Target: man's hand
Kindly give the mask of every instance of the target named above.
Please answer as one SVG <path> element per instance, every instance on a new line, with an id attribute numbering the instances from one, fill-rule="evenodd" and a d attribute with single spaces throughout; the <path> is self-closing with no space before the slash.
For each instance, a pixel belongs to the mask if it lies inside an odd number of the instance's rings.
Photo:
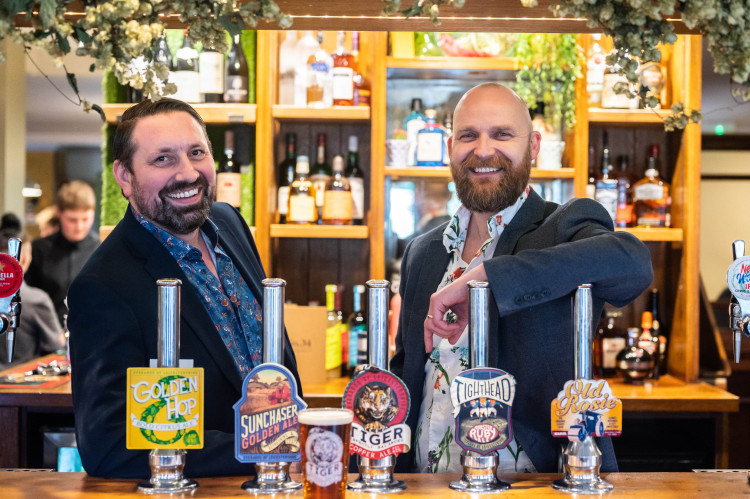
<path id="1" fill-rule="evenodd" d="M 426 352 L 430 353 L 433 348 L 433 335 L 448 339 L 451 344 L 455 344 L 468 324 L 469 308 L 469 301 L 468 282 L 473 280 L 486 281 L 487 277 L 483 265 L 479 265 L 464 274 L 457 280 L 431 295 L 428 315 L 424 322 L 424 339 Z M 444 316 L 450 309 L 456 316 L 456 321 L 450 324 L 444 320 Z"/>

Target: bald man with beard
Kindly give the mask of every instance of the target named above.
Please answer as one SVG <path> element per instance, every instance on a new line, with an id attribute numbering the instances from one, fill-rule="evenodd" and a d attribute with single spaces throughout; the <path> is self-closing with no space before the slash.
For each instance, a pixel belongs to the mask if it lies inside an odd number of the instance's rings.
<path id="1" fill-rule="evenodd" d="M 497 83 L 484 83 L 468 91 L 455 107 L 453 136 L 449 138 L 450 167 L 461 206 L 450 221 L 413 240 L 406 249 L 402 264 L 400 292 L 403 302 L 391 370 L 405 381 L 410 391 L 413 405 L 407 420 L 412 432 L 412 450 L 399 456 L 397 470 L 404 472 L 461 472 L 460 448 L 455 441 L 450 382 L 468 367 L 468 281 L 488 281 L 491 289 L 489 366 L 506 371 L 516 378 L 516 393 L 512 408 L 513 433 L 507 446 L 499 451 L 499 472 L 557 472 L 563 441 L 551 437 L 549 406 L 566 381 L 574 378 L 572 302 L 578 285 L 592 283 L 594 318 L 599 316 L 605 301 L 620 308 L 633 300 L 650 285 L 653 277 L 650 254 L 645 245 L 630 233 L 614 232 L 612 219 L 601 205 L 589 199 L 574 199 L 562 205 L 545 201 L 529 187 L 531 164 L 539 152 L 541 137 L 532 128 L 527 105 L 513 91 Z M 603 454 L 602 472 L 618 470 L 610 439 L 597 439 Z M 443 320 L 447 311 L 456 313 L 456 323 Z"/>

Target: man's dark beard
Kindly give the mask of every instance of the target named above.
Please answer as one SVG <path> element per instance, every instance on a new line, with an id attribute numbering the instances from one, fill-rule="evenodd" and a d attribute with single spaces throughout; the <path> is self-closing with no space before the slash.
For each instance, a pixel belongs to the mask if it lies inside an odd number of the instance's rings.
<path id="1" fill-rule="evenodd" d="M 503 156 L 494 156 L 482 159 L 473 154 L 465 158 L 458 167 L 451 161 L 451 171 L 455 184 L 458 197 L 464 206 L 472 212 L 490 213 L 494 214 L 514 204 L 527 186 L 530 176 L 531 162 L 530 149 L 528 149 L 520 165 L 513 166 L 511 160 Z M 483 167 L 504 169 L 504 174 L 496 178 L 473 178 L 469 168 L 483 168 Z"/>
<path id="2" fill-rule="evenodd" d="M 207 219 L 213 202 L 214 192 L 209 189 L 208 181 L 201 174 L 194 183 L 183 182 L 176 182 L 165 187 L 159 192 L 158 199 L 146 200 L 137 182 L 133 182 L 133 197 L 141 215 L 173 234 L 187 234 L 201 227 Z M 202 200 L 195 204 L 183 207 L 176 207 L 167 200 L 167 195 L 171 193 L 190 189 L 196 187 L 201 188 L 203 193 Z"/>

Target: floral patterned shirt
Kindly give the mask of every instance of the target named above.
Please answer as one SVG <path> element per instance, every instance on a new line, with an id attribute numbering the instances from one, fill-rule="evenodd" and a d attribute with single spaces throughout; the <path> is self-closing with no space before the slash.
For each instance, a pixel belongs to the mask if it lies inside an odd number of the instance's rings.
<path id="1" fill-rule="evenodd" d="M 415 438 L 415 471 L 425 473 L 462 473 L 460 461 L 461 447 L 456 443 L 454 434 L 455 422 L 450 394 L 450 382 L 459 374 L 469 368 L 468 327 L 454 346 L 447 340 L 434 335 L 434 347 L 425 365 L 425 380 L 423 396 Z M 460 277 L 464 272 L 478 266 L 493 255 L 500 235 L 527 198 L 530 190 L 528 185 L 515 204 L 506 208 L 490 218 L 487 223 L 488 237 L 469 263 L 463 261 L 462 254 L 472 213 L 462 205 L 453 217 L 443 234 L 443 243 L 451 259 L 438 289 L 441 289 Z M 500 457 L 498 470 L 502 472 L 536 472 L 523 447 L 514 439 L 498 452 Z"/>
<path id="2" fill-rule="evenodd" d="M 221 338 L 233 359 L 242 380 L 254 367 L 262 363 L 262 308 L 229 257 L 222 249 L 218 241 L 218 227 L 209 219 L 200 230 L 212 255 L 219 279 L 210 271 L 203 261 L 201 251 L 153 224 L 137 213 L 136 218 L 172 255 L 202 300 Z"/>

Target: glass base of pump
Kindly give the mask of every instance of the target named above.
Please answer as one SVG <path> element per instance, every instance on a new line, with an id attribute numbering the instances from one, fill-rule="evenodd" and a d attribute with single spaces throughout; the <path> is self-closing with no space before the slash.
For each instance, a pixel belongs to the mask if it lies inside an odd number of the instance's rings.
<path id="1" fill-rule="evenodd" d="M 397 480 L 393 477 L 393 471 L 395 467 L 395 456 L 390 456 L 380 459 L 374 459 L 364 458 L 360 456 L 358 460 L 359 476 L 355 481 L 347 484 L 347 489 L 358 492 L 381 493 L 391 493 L 403 491 L 407 488 L 405 482 Z"/>
<path id="2" fill-rule="evenodd" d="M 461 453 L 461 464 L 463 468 L 463 474 L 460 480 L 456 481 L 450 482 L 449 487 L 454 490 L 472 493 L 495 493 L 504 491 L 510 489 L 510 484 L 499 480 L 496 475 L 499 459 L 497 452 L 493 452 L 487 455 L 482 455 L 472 451 L 463 450 Z"/>
<path id="3" fill-rule="evenodd" d="M 588 437 L 581 441 L 569 441 L 563 456 L 563 463 L 565 474 L 563 478 L 554 481 L 552 485 L 554 489 L 570 493 L 581 494 L 598 494 L 612 490 L 614 485 L 599 477 L 602 457 L 594 438 Z"/>
<path id="4" fill-rule="evenodd" d="M 303 484 L 298 482 L 292 481 L 289 475 L 289 471 L 290 463 L 255 463 L 256 475 L 254 479 L 247 481 L 242 484 L 241 488 L 246 491 L 258 494 L 270 494 L 290 492 L 298 490 L 302 488 Z"/>
<path id="5" fill-rule="evenodd" d="M 186 451 L 183 449 L 157 449 L 151 451 L 149 455 L 149 462 L 151 470 L 151 478 L 147 481 L 140 482 L 137 487 L 138 491 L 148 494 L 172 494 L 185 492 L 189 492 L 198 487 L 198 483 L 193 480 L 184 478 L 183 473 L 185 462 Z"/>

